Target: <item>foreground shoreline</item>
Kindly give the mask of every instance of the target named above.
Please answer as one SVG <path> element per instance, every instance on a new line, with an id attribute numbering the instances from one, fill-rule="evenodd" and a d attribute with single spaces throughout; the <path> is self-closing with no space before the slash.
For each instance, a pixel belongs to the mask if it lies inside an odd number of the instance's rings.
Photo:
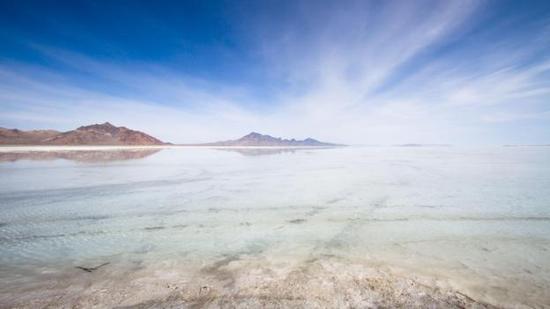
<path id="1" fill-rule="evenodd" d="M 300 261 L 279 260 L 242 256 L 227 256 L 196 269 L 185 266 L 179 267 L 167 262 L 150 267 L 129 268 L 121 271 L 117 263 L 104 265 L 91 271 L 74 268 L 52 275 L 48 283 L 37 284 L 34 288 L 25 290 L 20 296 L 17 292 L 2 297 L 2 307 L 15 308 L 69 307 L 74 308 L 255 308 L 259 307 L 276 308 L 378 308 L 391 307 L 416 308 L 499 308 L 487 302 L 474 299 L 465 292 L 452 287 L 447 281 L 432 277 L 420 276 L 407 271 L 387 266 L 342 260 L 331 256 L 312 258 Z M 517 307 L 521 304 L 510 304 Z"/>

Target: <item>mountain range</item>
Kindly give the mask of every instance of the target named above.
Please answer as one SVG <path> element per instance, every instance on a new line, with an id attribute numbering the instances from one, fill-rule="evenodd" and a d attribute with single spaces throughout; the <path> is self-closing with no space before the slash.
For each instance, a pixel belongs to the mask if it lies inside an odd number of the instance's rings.
<path id="1" fill-rule="evenodd" d="M 40 130 L 24 131 L 16 129 L 12 129 L 0 128 L 0 145 L 161 145 L 165 143 L 156 138 L 142 132 L 129 129 L 125 127 L 118 127 L 113 125 L 106 121 L 105 123 L 86 126 L 82 126 L 74 130 L 63 132 L 52 130 Z"/>
<path id="2" fill-rule="evenodd" d="M 207 146 L 271 146 L 282 147 L 295 146 L 320 147 L 343 146 L 341 145 L 323 142 L 321 142 L 312 138 L 307 138 L 303 140 L 289 139 L 276 138 L 269 135 L 266 135 L 254 132 L 252 132 L 247 135 L 235 140 L 222 141 L 213 143 L 201 144 Z"/>
<path id="3" fill-rule="evenodd" d="M 0 145 L 159 145 L 168 144 L 156 138 L 140 131 L 132 130 L 122 126 L 118 127 L 108 122 L 105 123 L 82 126 L 74 130 L 63 132 L 52 130 L 36 130 L 24 131 L 16 129 L 8 129 L 0 127 Z M 287 147 L 291 146 L 302 147 L 321 147 L 342 146 L 336 144 L 321 142 L 312 138 L 307 138 L 303 140 L 277 138 L 267 135 L 253 132 L 238 139 L 234 140 L 221 141 L 212 143 L 196 144 L 194 146 L 262 146 Z"/>

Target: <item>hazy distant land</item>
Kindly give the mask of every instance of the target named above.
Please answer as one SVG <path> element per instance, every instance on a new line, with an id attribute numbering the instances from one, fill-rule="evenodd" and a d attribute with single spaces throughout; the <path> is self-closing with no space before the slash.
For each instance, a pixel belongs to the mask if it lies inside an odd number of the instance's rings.
<path id="1" fill-rule="evenodd" d="M 274 146 L 278 147 L 285 146 L 300 146 L 325 147 L 344 146 L 338 144 L 323 142 L 317 140 L 312 138 L 307 138 L 303 140 L 290 139 L 276 138 L 269 135 L 266 135 L 254 132 L 252 132 L 247 135 L 235 140 L 221 141 L 212 143 L 198 144 L 205 146 Z"/>
<path id="2" fill-rule="evenodd" d="M 506 147 L 549 147 L 550 145 L 550 144 L 507 144 L 502 146 Z"/>

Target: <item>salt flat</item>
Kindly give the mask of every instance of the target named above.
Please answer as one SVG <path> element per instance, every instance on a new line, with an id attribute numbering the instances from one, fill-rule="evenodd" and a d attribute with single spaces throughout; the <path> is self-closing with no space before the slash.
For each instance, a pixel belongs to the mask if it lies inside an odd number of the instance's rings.
<path id="1" fill-rule="evenodd" d="M 363 147 L 287 149 L 164 147 L 109 147 L 77 148 L 94 155 L 38 158 L 14 157 L 0 164 L 0 241 L 3 249 L 0 254 L 0 303 L 2 307 L 19 306 L 150 307 L 207 306 L 340 307 L 344 306 L 471 307 L 542 307 L 550 305 L 550 189 L 550 148 L 498 147 L 471 148 L 451 147 Z M 53 151 L 59 147 L 43 147 L 44 151 Z M 75 148 L 63 147 L 63 153 Z"/>

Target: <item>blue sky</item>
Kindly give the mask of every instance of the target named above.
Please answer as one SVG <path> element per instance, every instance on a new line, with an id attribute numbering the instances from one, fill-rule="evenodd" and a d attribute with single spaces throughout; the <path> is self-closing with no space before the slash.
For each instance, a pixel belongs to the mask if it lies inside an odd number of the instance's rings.
<path id="1" fill-rule="evenodd" d="M 199 142 L 235 138 L 252 131 L 287 137 L 304 138 L 309 136 L 328 141 L 359 144 L 434 143 L 469 144 L 550 143 L 550 1 L 186 1 L 4 1 L 0 1 L 0 126 L 25 129 L 48 128 L 67 130 L 86 124 L 108 121 L 147 132 L 170 142 Z"/>

